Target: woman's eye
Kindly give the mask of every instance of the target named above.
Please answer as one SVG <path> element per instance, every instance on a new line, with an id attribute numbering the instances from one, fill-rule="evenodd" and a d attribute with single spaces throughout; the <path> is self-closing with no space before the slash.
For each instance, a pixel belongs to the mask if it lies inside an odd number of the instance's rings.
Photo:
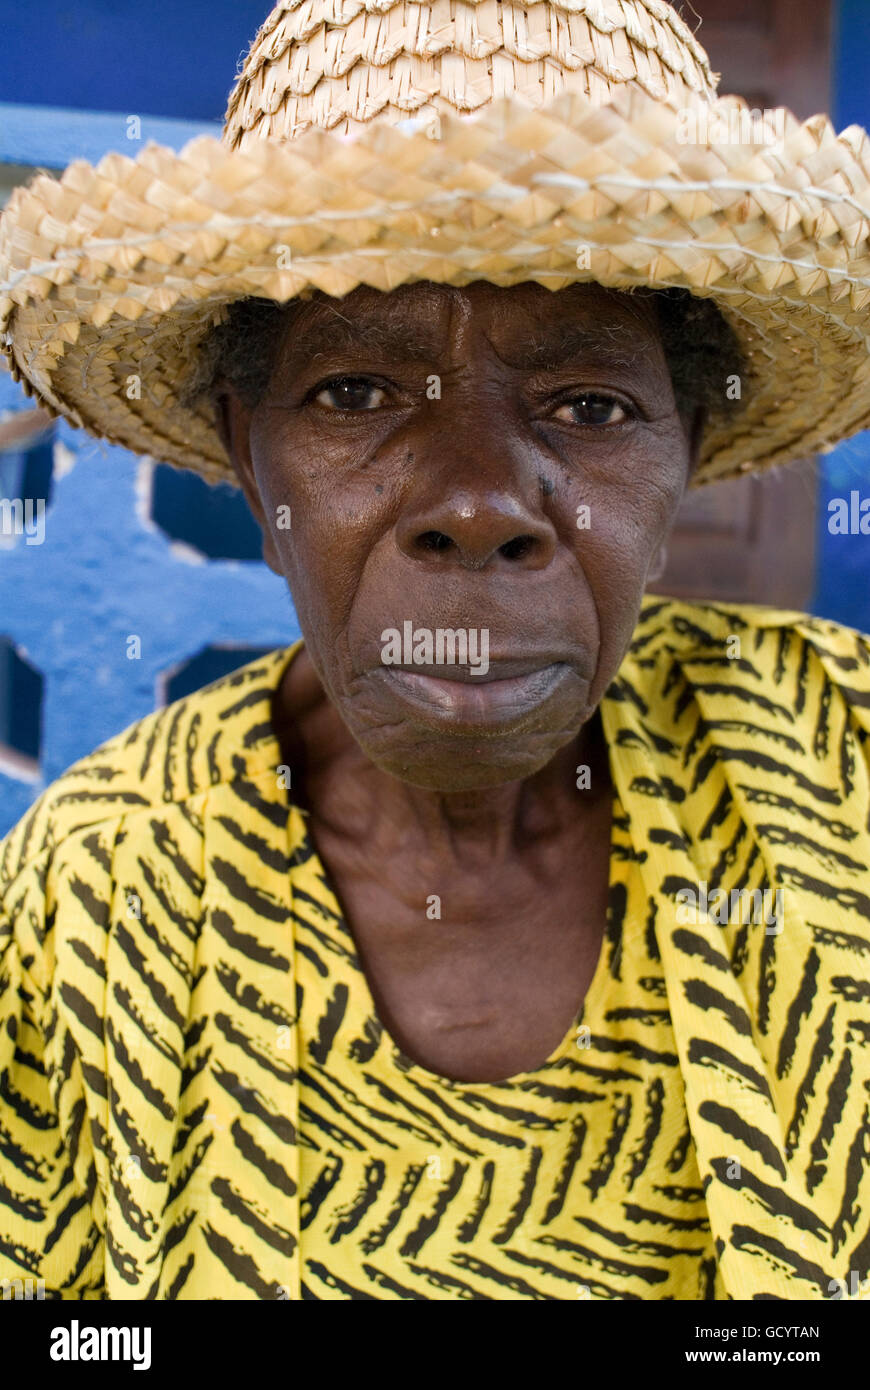
<path id="1" fill-rule="evenodd" d="M 556 418 L 568 423 L 592 426 L 602 426 L 620 424 L 631 418 L 628 410 L 616 398 L 598 394 L 588 393 L 576 397 L 560 406 L 555 414 Z"/>
<path id="2" fill-rule="evenodd" d="M 331 409 L 343 411 L 351 411 L 373 409 L 380 405 L 386 397 L 386 393 L 367 378 L 354 378 L 348 377 L 335 379 L 321 388 L 314 397 L 317 403 Z"/>

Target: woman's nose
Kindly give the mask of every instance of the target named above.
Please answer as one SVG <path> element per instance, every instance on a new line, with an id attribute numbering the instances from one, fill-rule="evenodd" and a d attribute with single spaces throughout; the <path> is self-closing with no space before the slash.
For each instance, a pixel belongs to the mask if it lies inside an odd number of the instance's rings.
<path id="1" fill-rule="evenodd" d="M 514 490 L 499 490 L 490 486 L 484 489 L 446 487 L 441 497 L 407 509 L 397 524 L 397 544 L 403 553 L 414 559 L 428 561 L 440 567 L 451 562 L 467 569 L 478 570 L 495 565 L 506 568 L 540 569 L 549 564 L 555 552 L 556 538 L 554 528 L 545 515 L 524 504 Z"/>
<path id="2" fill-rule="evenodd" d="M 414 469 L 396 528 L 396 544 L 404 554 L 442 569 L 447 565 L 475 571 L 494 566 L 507 570 L 545 569 L 556 553 L 558 535 L 543 505 L 540 442 L 524 434 L 524 423 L 500 381 L 493 384 L 469 373 L 468 379 L 453 394 L 448 408 L 444 400 L 432 406 L 414 439 L 405 441 Z"/>

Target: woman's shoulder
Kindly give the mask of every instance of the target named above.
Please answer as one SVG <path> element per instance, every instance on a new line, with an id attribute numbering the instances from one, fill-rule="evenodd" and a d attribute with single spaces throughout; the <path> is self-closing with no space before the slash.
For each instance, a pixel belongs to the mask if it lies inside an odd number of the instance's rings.
<path id="1" fill-rule="evenodd" d="M 42 792 L 30 809 L 0 843 L 0 901 L 25 871 L 39 875 L 63 845 L 65 859 L 103 853 L 94 837 L 109 838 L 122 822 L 127 830 L 141 820 L 143 827 L 158 813 L 162 822 L 186 816 L 199 798 L 218 784 L 272 773 L 280 759 L 271 724 L 271 699 L 287 663 L 289 649 L 280 649 L 139 720 L 71 766 Z"/>
<path id="2" fill-rule="evenodd" d="M 659 658 L 678 665 L 694 685 L 714 684 L 716 690 L 766 689 L 770 699 L 794 717 L 811 712 L 815 698 L 830 699 L 830 687 L 836 687 L 840 699 L 856 710 L 870 711 L 870 636 L 849 626 L 799 611 L 744 603 L 702 602 L 647 596 L 629 649 L 639 666 L 648 667 Z"/>
<path id="3" fill-rule="evenodd" d="M 754 631 L 763 632 L 793 631 L 802 633 L 809 640 L 821 643 L 828 641 L 836 645 L 853 646 L 857 643 L 867 654 L 870 663 L 870 636 L 848 625 L 800 610 L 747 602 L 689 599 L 651 593 L 646 595 L 642 604 L 636 631 L 636 637 L 654 628 L 703 646 L 723 640 L 733 633 Z"/>
<path id="4" fill-rule="evenodd" d="M 798 612 L 736 603 L 698 603 L 657 597 L 646 599 L 628 653 L 610 695 L 610 721 L 615 737 L 639 743 L 665 759 L 667 780 L 680 798 L 710 795 L 715 783 L 710 774 L 714 764 L 745 802 L 793 807 L 796 795 L 806 799 L 800 813 L 816 823 L 826 806 L 839 822 L 849 819 L 855 834 L 866 844 L 870 802 L 870 638 L 844 625 Z"/>

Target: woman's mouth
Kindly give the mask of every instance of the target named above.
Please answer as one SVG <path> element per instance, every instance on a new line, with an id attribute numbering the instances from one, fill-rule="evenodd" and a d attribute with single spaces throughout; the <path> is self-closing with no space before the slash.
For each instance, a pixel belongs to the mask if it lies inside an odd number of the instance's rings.
<path id="1" fill-rule="evenodd" d="M 504 726 L 527 717 L 547 701 L 569 680 L 578 676 L 573 667 L 564 662 L 555 662 L 517 672 L 522 663 L 494 662 L 484 675 L 476 675 L 473 670 L 455 667 L 446 675 L 445 668 L 416 668 L 412 670 L 396 666 L 383 667 L 377 674 L 392 697 L 399 702 L 412 706 L 438 726 Z"/>

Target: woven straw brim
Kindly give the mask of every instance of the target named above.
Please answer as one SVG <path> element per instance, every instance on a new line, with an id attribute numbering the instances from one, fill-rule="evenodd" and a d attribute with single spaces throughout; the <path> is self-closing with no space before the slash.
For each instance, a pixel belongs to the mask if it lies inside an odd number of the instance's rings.
<path id="1" fill-rule="evenodd" d="M 214 138 L 198 137 L 178 154 L 151 143 L 134 160 L 110 153 L 96 166 L 74 162 L 58 181 L 44 174 L 13 194 L 0 223 L 0 323 L 12 372 L 49 408 L 96 435 L 218 481 L 233 477 L 207 404 L 182 404 L 197 346 L 231 300 L 256 294 L 283 302 L 315 288 L 338 297 L 363 284 L 385 291 L 419 279 L 460 286 L 482 278 L 503 287 L 531 280 L 553 290 L 584 280 L 620 289 L 678 286 L 715 300 L 736 331 L 747 360 L 742 409 L 707 433 L 696 484 L 828 449 L 870 422 L 868 303 L 870 299 L 870 139 L 856 126 L 837 137 L 828 119 L 786 117 L 782 144 L 686 143 L 681 113 L 637 90 L 625 89 L 597 110 L 573 92 L 536 109 L 503 99 L 470 116 L 442 116 L 439 138 L 374 121 L 353 137 L 315 128 L 285 145 L 264 141 L 233 152 Z M 706 109 L 711 129 L 741 103 L 728 97 Z"/>

